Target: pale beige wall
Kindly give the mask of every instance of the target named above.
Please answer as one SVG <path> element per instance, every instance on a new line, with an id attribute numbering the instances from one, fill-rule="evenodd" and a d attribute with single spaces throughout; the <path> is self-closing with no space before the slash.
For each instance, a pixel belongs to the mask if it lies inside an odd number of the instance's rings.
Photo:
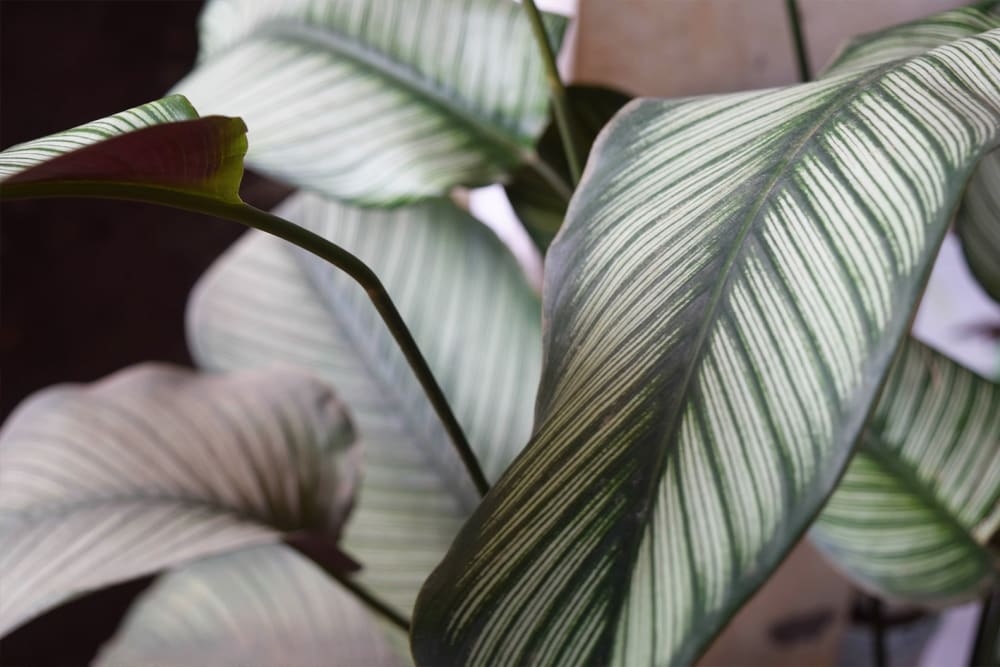
<path id="1" fill-rule="evenodd" d="M 580 0 L 576 60 L 572 78 L 576 81 L 614 85 L 633 94 L 668 97 L 774 86 L 794 82 L 797 77 L 791 34 L 785 12 L 785 0 Z M 800 0 L 803 27 L 814 72 L 827 63 L 841 43 L 851 36 L 965 4 L 962 0 Z"/>

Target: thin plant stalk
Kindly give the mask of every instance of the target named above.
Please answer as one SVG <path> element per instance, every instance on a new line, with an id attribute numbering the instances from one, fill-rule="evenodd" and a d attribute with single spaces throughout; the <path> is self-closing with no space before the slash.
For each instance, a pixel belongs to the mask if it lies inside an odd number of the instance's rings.
<path id="1" fill-rule="evenodd" d="M 811 80 L 811 71 L 803 32 L 801 24 L 801 13 L 799 9 L 797 0 L 786 0 L 786 9 L 794 43 L 799 77 L 800 81 L 805 82 Z"/>
<path id="2" fill-rule="evenodd" d="M 354 255 L 310 231 L 271 214 L 243 204 L 235 210 L 233 219 L 284 239 L 331 263 L 347 273 L 363 288 L 403 353 L 445 428 L 480 495 L 485 496 L 490 487 L 469 444 L 459 423 L 452 412 L 445 396 L 404 321 L 378 277 L 367 265 Z"/>
<path id="3" fill-rule="evenodd" d="M 400 614 L 357 582 L 341 572 L 326 570 L 329 575 L 352 593 L 364 604 L 375 613 L 409 634 L 411 623 L 410 619 Z"/>
<path id="4" fill-rule="evenodd" d="M 1000 584 L 994 584 L 993 588 L 983 599 L 979 620 L 974 638 L 969 660 L 969 667 L 980 667 L 984 665 L 995 665 L 1000 658 Z"/>
<path id="5" fill-rule="evenodd" d="M 885 621 L 883 611 L 883 606 L 881 600 L 874 596 L 866 596 L 868 600 L 869 611 L 872 634 L 872 641 L 873 659 L 875 667 L 887 667 L 888 663 Z"/>
<path id="6" fill-rule="evenodd" d="M 85 184 L 63 183 L 56 192 L 46 190 L 43 183 L 36 194 L 31 187 L 21 188 L 18 194 L 7 199 L 20 199 L 36 197 L 82 197 L 132 200 L 168 206 L 234 221 L 279 237 L 321 258 L 347 273 L 363 288 L 402 352 L 442 423 L 479 494 L 483 497 L 489 490 L 489 485 L 459 423 L 452 412 L 445 396 L 404 321 L 378 277 L 364 262 L 346 250 L 303 227 L 239 201 L 230 201 L 158 187 L 133 184 Z"/>
<path id="7" fill-rule="evenodd" d="M 566 156 L 573 187 L 579 183 L 581 172 L 581 164 L 574 139 L 575 135 L 569 110 L 566 91 L 559 74 L 554 52 L 545 30 L 541 15 L 533 0 L 522 0 L 536 40 L 539 46 L 546 72 L 546 77 L 550 90 L 554 115 Z"/>

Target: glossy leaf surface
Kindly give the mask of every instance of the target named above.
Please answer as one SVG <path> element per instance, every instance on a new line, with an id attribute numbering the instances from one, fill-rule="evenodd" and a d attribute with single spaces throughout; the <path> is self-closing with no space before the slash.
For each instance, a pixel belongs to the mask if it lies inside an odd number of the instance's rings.
<path id="1" fill-rule="evenodd" d="M 328 387 L 306 375 L 289 371 L 271 371 L 212 378 L 169 366 L 145 365 L 125 370 L 91 385 L 53 387 L 37 394 L 19 407 L 0 432 L 0 632 L 4 632 L 73 595 L 205 556 L 303 533 L 334 540 L 349 508 L 357 473 L 352 428 Z"/>
<path id="2" fill-rule="evenodd" d="M 764 580 L 806 529 L 837 482 L 866 419 L 964 185 L 980 157 L 1000 141 L 1000 31 L 991 31 L 901 62 L 782 89 L 671 101 L 639 100 L 625 107 L 599 137 L 562 231 L 548 252 L 544 298 L 546 354 L 532 442 L 488 495 L 420 594 L 411 643 L 420 664 L 689 664 Z"/>
<path id="3" fill-rule="evenodd" d="M 442 194 L 455 185 L 484 185 L 523 162 L 535 160 L 531 147 L 546 121 L 547 95 L 543 71 L 524 11 L 518 4 L 502 0 L 247 0 L 214 0 L 207 4 L 200 21 L 201 51 L 197 68 L 174 89 L 188 96 L 202 112 L 233 113 L 245 118 L 250 129 L 250 163 L 256 168 L 300 186 L 341 199 L 371 205 L 387 205 Z M 560 37 L 565 21 L 549 16 L 553 36 Z"/>

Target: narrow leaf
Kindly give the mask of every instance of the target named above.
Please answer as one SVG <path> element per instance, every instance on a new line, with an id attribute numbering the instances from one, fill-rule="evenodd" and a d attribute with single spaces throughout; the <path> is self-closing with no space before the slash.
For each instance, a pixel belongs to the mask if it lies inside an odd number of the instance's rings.
<path id="1" fill-rule="evenodd" d="M 637 100 L 620 112 L 598 140 L 562 230 L 548 253 L 545 284 L 546 350 L 533 439 L 479 507 L 419 596 L 412 636 L 413 651 L 421 664 L 689 664 L 772 571 L 817 514 L 844 467 L 900 340 L 961 190 L 979 158 L 1000 139 L 1000 31 L 992 31 L 899 63 L 782 89 L 673 101 Z"/>
<path id="2" fill-rule="evenodd" d="M 297 667 L 378 667 L 404 664 L 387 644 L 378 625 L 358 600 L 311 562 L 283 545 L 266 545 L 203 559 L 164 575 L 136 602 L 113 640 L 103 648 L 95 664 L 101 667 L 186 667 L 199 664 L 220 667 L 244 667 L 248 665 L 293 665 Z"/>
<path id="3" fill-rule="evenodd" d="M 248 121 L 251 143 L 249 158 L 254 167 L 292 183 L 345 200 L 372 205 L 393 204 L 443 193 L 456 184 L 481 185 L 497 179 L 510 168 L 535 159 L 530 148 L 545 123 L 548 91 L 527 20 L 517 3 L 501 0 L 306 0 L 262 3 L 250 0 L 212 0 L 201 15 L 201 52 L 196 69 L 174 89 L 190 97 L 201 111 L 238 114 Z M 555 37 L 562 35 L 564 20 L 547 17 Z"/>
<path id="4" fill-rule="evenodd" d="M 4 632 L 73 595 L 208 555 L 306 532 L 332 540 L 337 536 L 352 497 L 356 467 L 352 453 L 353 431 L 326 384 L 292 371 L 258 372 L 212 378 L 169 366 L 145 365 L 123 371 L 89 386 L 60 386 L 38 393 L 21 406 L 0 431 L 0 582 L 0 632 Z"/>
<path id="5" fill-rule="evenodd" d="M 811 531 L 814 542 L 857 581 L 882 596 L 920 604 L 952 604 L 979 596 L 996 578 L 1000 554 L 992 553 L 986 544 L 1000 528 L 1000 388 L 912 340 L 904 346 L 884 388 L 883 395 L 860 440 L 859 449 L 842 480 Z"/>
<path id="6" fill-rule="evenodd" d="M 198 364 L 213 369 L 249 368 L 276 362 L 308 368 L 333 384 L 350 408 L 364 444 L 365 473 L 351 520 L 345 530 L 344 548 L 364 565 L 358 581 L 405 616 L 410 614 L 417 591 L 479 500 L 431 408 L 362 290 L 338 273 L 268 236 L 250 233 L 217 263 L 195 290 L 189 310 L 189 340 Z M 512 256 L 489 230 L 447 201 L 433 201 L 390 211 L 352 209 L 311 195 L 297 195 L 278 212 L 354 252 L 379 274 L 439 380 L 488 477 L 495 480 L 528 438 L 541 358 L 540 305 Z"/>
<path id="7" fill-rule="evenodd" d="M 174 95 L 59 133 L 10 147 L 0 153 L 0 198 L 72 195 L 124 196 L 137 186 L 205 196 L 229 202 L 239 202 L 238 191 L 242 173 L 242 158 L 246 150 L 245 126 L 239 118 L 212 117 L 200 118 L 184 97 Z"/>

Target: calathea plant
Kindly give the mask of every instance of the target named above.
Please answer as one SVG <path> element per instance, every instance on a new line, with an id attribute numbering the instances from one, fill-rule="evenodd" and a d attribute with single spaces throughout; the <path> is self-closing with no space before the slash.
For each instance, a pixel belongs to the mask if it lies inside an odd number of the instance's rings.
<path id="1" fill-rule="evenodd" d="M 98 661 L 104 664 L 389 664 L 412 658 L 419 664 L 686 664 L 694 661 L 805 532 L 861 587 L 891 598 L 938 606 L 975 598 L 996 584 L 1000 486 L 1000 389 L 908 336 L 909 323 L 936 252 L 954 217 L 974 272 L 994 297 L 1000 242 L 995 149 L 1000 141 L 1000 9 L 991 1 L 856 39 L 815 82 L 761 91 L 674 100 L 635 100 L 614 114 L 591 149 L 589 139 L 622 102 L 611 94 L 562 88 L 552 57 L 565 22 L 504 0 L 211 0 L 201 18 L 202 53 L 196 69 L 162 100 L 0 153 L 1 197 L 86 196 L 136 199 L 222 217 L 256 228 L 221 258 L 193 293 L 188 323 L 191 348 L 207 376 L 158 366 L 131 370 L 85 388 L 56 388 L 27 401 L 0 433 L 0 622 L 5 632 L 70 597 L 140 574 L 167 571 L 137 604 Z M 541 301 L 501 242 L 447 196 L 454 188 L 502 181 L 540 246 L 548 246 Z M 244 153 L 255 169 L 304 188 L 271 214 L 252 209 L 237 195 Z M 997 654 L 995 623 L 984 623 L 976 659 Z M 547 115 L 549 93 L 556 124 L 536 149 Z M 551 157 L 557 135 L 567 158 Z"/>

